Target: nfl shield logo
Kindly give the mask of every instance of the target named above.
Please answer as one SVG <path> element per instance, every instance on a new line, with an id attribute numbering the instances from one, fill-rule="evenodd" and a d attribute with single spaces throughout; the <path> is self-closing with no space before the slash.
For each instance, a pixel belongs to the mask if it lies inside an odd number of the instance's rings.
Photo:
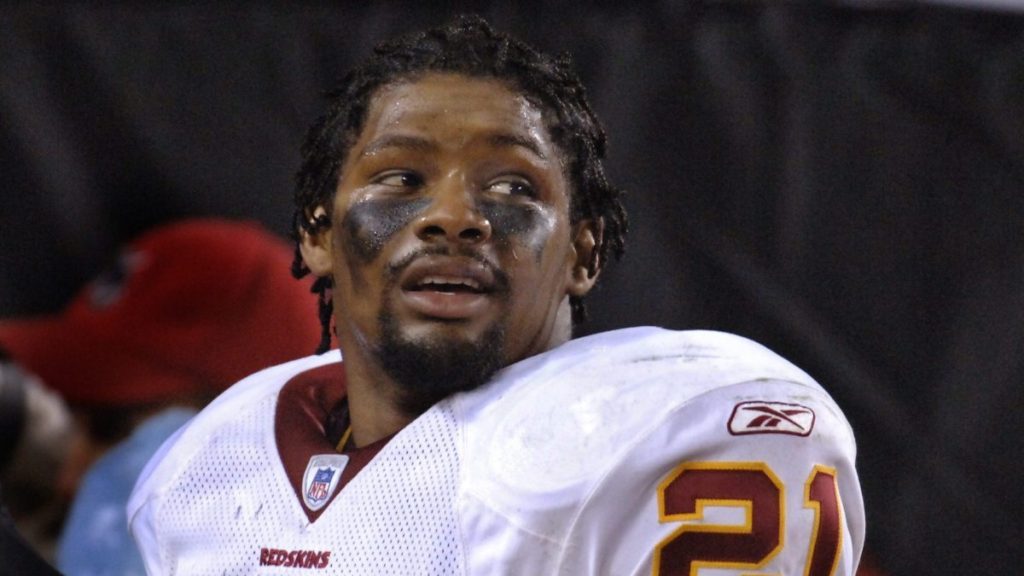
<path id="1" fill-rule="evenodd" d="M 317 511 L 325 505 L 336 490 L 342 473 L 348 461 L 348 457 L 340 454 L 324 454 L 311 457 L 303 478 L 303 502 L 312 511 Z"/>
<path id="2" fill-rule="evenodd" d="M 312 504 L 318 503 L 327 499 L 332 478 L 335 474 L 335 470 L 331 468 L 322 468 L 317 471 L 311 484 L 306 494 L 307 501 Z"/>

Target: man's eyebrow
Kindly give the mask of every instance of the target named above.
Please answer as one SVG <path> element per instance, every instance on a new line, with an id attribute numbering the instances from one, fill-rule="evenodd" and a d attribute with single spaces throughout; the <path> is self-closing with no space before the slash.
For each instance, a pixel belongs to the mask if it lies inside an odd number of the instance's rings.
<path id="1" fill-rule="evenodd" d="M 517 134 L 511 133 L 496 133 L 487 138 L 488 143 L 497 147 L 521 147 L 528 150 L 542 160 L 547 160 L 547 157 L 538 144 L 534 139 Z"/>
<path id="2" fill-rule="evenodd" d="M 368 143 L 366 147 L 362 150 L 361 156 L 367 156 L 375 154 L 387 148 L 402 148 L 420 151 L 427 151 L 432 150 L 437 147 L 429 140 L 417 136 L 401 135 L 395 134 L 393 135 L 385 135 Z"/>

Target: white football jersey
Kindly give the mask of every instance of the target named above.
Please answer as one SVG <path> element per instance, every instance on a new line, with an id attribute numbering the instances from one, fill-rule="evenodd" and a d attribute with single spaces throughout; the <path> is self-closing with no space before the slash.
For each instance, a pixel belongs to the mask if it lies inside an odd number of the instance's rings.
<path id="1" fill-rule="evenodd" d="M 128 506 L 130 524 L 151 575 L 349 575 L 510 574 L 525 575 L 854 576 L 864 539 L 864 510 L 856 471 L 854 438 L 845 417 L 827 393 L 807 374 L 762 346 L 740 337 L 717 332 L 633 328 L 584 337 L 501 370 L 485 387 L 441 401 L 393 437 L 340 489 L 338 479 L 349 464 L 347 457 L 315 446 L 324 433 L 315 414 L 304 427 L 300 416 L 282 423 L 286 384 L 307 372 L 342 372 L 337 351 L 264 370 L 232 387 L 164 445 L 140 477 Z"/>

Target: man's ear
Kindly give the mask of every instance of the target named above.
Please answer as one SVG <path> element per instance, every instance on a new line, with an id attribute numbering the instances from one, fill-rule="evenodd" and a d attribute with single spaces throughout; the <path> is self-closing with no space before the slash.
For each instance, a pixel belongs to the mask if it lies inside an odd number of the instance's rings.
<path id="1" fill-rule="evenodd" d="M 588 293 L 596 282 L 601 270 L 602 264 L 599 255 L 599 248 L 603 239 L 603 219 L 583 219 L 574 226 L 572 247 L 573 261 L 570 266 L 567 293 L 572 296 L 582 297 Z"/>
<path id="2" fill-rule="evenodd" d="M 333 263 L 331 247 L 330 227 L 313 234 L 305 229 L 300 229 L 300 251 L 304 262 L 311 272 L 318 277 L 326 277 L 331 275 L 333 268 Z M 321 206 L 315 209 L 311 217 L 315 222 L 326 216 L 326 209 Z"/>

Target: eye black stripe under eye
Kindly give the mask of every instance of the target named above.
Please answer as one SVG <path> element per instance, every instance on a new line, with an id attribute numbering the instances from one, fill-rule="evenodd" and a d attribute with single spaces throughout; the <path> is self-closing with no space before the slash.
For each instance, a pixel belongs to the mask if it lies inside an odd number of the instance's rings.
<path id="1" fill-rule="evenodd" d="M 348 239 L 344 244 L 347 252 L 366 263 L 376 258 L 387 242 L 398 232 L 408 225 L 413 218 L 428 206 L 431 200 L 426 198 L 403 199 L 377 199 L 360 202 L 353 206 L 346 214 L 341 225 Z"/>

